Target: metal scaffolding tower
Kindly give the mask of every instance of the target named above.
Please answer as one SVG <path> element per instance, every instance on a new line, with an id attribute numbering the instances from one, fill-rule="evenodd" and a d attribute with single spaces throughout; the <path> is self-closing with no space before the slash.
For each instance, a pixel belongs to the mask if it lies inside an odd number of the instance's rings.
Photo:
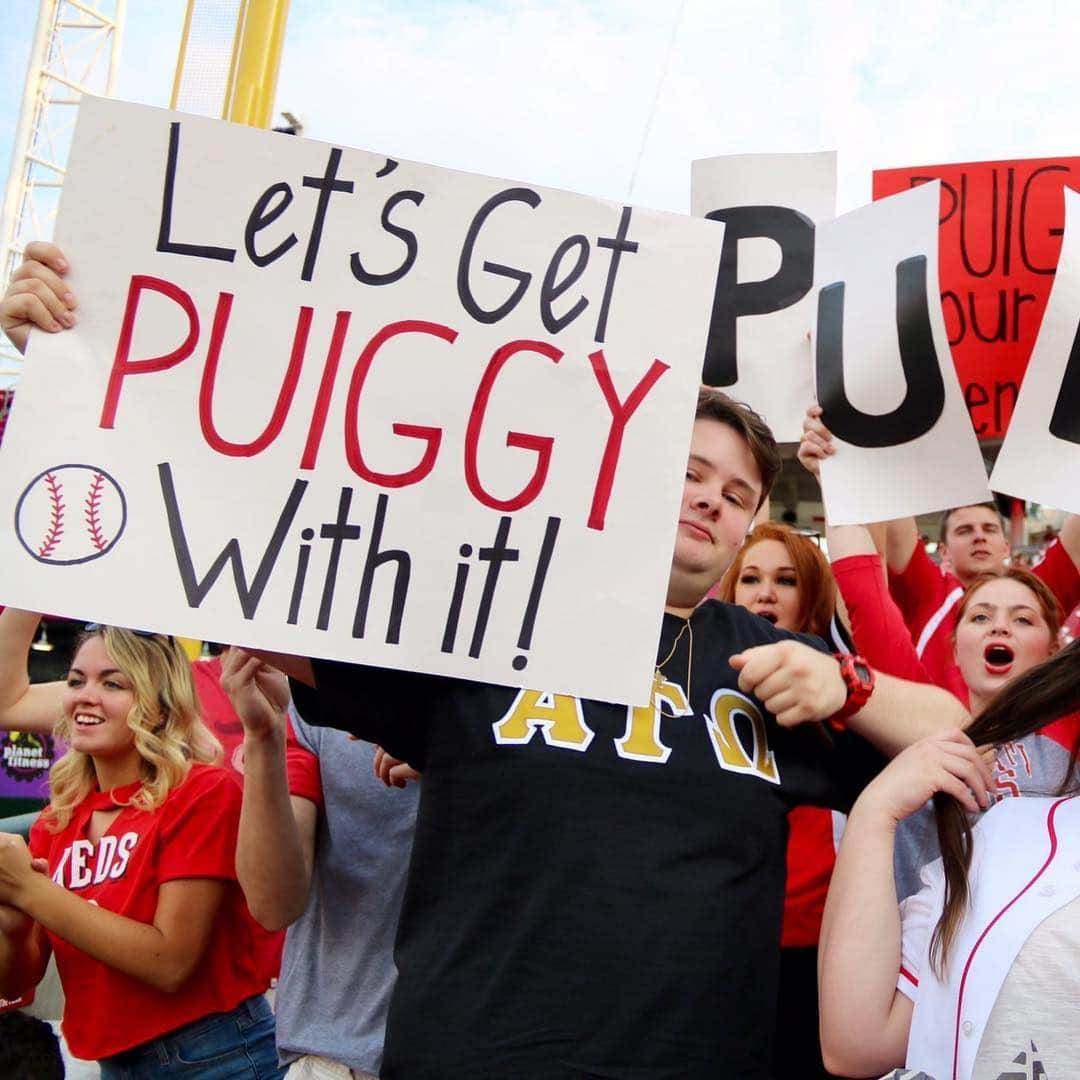
<path id="1" fill-rule="evenodd" d="M 41 0 L 30 57 L 0 225 L 1 254 L 0 289 L 5 288 L 28 240 L 51 237 L 79 100 L 84 93 L 109 96 L 113 91 L 118 64 L 126 0 Z M 21 358 L 5 339 L 0 338 L 0 386 L 10 385 L 21 371 Z"/>

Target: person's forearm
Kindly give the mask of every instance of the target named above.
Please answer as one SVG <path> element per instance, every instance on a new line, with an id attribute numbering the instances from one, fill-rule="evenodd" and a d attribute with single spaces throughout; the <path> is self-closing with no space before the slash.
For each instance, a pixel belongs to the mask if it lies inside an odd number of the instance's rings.
<path id="1" fill-rule="evenodd" d="M 244 787 L 237 848 L 237 875 L 254 918 L 268 930 L 284 929 L 302 913 L 306 904 L 311 880 L 311 860 L 302 841 L 288 787 L 285 741 L 282 731 L 262 736 L 246 735 L 244 746 Z"/>
<path id="2" fill-rule="evenodd" d="M 0 611 L 0 730 L 31 731 L 48 735 L 55 727 L 60 711 L 60 693 L 64 683 L 57 681 L 30 685 L 27 669 L 27 655 L 40 621 L 40 615 L 10 608 Z"/>
<path id="3" fill-rule="evenodd" d="M 886 531 L 886 560 L 888 568 L 893 574 L 901 574 L 907 567 L 920 539 L 915 518 L 909 517 L 888 521 Z"/>
<path id="4" fill-rule="evenodd" d="M 1080 570 L 1080 515 L 1069 513 L 1065 518 L 1060 534 L 1060 542 L 1076 567 Z"/>
<path id="5" fill-rule="evenodd" d="M 903 1006 L 894 1010 L 901 959 L 901 928 L 893 872 L 895 822 L 857 803 L 845 829 L 826 902 L 819 949 L 819 977 L 822 1050 L 829 1070 L 846 1075 L 875 1075 L 903 1063 L 907 1037 Z"/>
<path id="6" fill-rule="evenodd" d="M 47 965 L 49 952 L 44 934 L 32 922 L 23 933 L 6 933 L 0 930 L 0 996 L 12 1001 L 35 986 L 43 976 Z"/>
<path id="7" fill-rule="evenodd" d="M 84 953 L 121 972 L 167 993 L 181 989 L 201 957 L 171 941 L 156 927 L 115 913 L 85 900 L 42 875 L 34 873 L 16 899 L 16 905 L 44 927 Z"/>
<path id="8" fill-rule="evenodd" d="M 909 682 L 877 672 L 874 690 L 867 704 L 847 721 L 847 726 L 887 755 L 892 756 L 924 736 L 952 728 L 965 728 L 970 722 L 970 714 L 951 693 L 933 685 Z"/>
<path id="9" fill-rule="evenodd" d="M 835 562 L 842 558 L 858 555 L 873 555 L 878 553 L 873 538 L 868 528 L 863 525 L 835 526 L 826 525 L 826 536 L 829 561 Z"/>
<path id="10" fill-rule="evenodd" d="M 40 615 L 7 607 L 0 614 L 0 716 L 14 705 L 25 693 L 30 684 L 27 669 L 27 654 L 40 621 Z"/>

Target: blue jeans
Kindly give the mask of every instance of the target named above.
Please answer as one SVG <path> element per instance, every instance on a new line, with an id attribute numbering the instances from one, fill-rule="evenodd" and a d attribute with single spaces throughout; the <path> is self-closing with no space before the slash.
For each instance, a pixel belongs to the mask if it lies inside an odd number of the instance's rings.
<path id="1" fill-rule="evenodd" d="M 201 1080 L 279 1080 L 285 1073 L 278 1065 L 274 1033 L 274 1016 L 265 998 L 255 995 L 230 1012 L 211 1014 L 148 1042 L 100 1061 L 102 1080 L 156 1080 L 163 1077 L 182 1076 L 197 1077 Z"/>

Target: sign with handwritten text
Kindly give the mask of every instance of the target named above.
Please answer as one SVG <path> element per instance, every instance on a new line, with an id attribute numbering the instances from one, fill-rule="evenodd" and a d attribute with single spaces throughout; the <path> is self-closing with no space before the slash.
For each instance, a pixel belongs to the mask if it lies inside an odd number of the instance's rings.
<path id="1" fill-rule="evenodd" d="M 77 328 L 58 335 L 34 334 L 0 457 L 0 508 L 11 526 L 0 534 L 0 602 L 82 618 L 264 648 L 638 703 L 648 699 L 723 230 L 720 225 L 114 101 L 83 99 L 57 233 L 79 303 Z"/>

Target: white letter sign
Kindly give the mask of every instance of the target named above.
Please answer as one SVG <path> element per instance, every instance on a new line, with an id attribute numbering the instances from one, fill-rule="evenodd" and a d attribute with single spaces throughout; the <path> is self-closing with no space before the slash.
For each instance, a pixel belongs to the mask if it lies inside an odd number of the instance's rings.
<path id="1" fill-rule="evenodd" d="M 1080 514 L 1080 194 L 1065 188 L 1065 231 L 1054 283 L 1007 434 L 992 472 L 991 485 L 994 490 Z"/>
<path id="2" fill-rule="evenodd" d="M 62 335 L 34 334 L 0 461 L 0 508 L 10 526 L 0 534 L 0 602 L 105 622 L 259 647 L 628 702 L 648 700 L 723 229 L 709 223 L 133 105 L 86 98 L 82 104 L 56 237 L 69 259 L 80 322 Z"/>
<path id="3" fill-rule="evenodd" d="M 747 403 L 764 416 L 780 442 L 797 442 L 801 436 L 803 415 L 813 395 L 813 374 L 807 338 L 814 311 L 813 291 L 815 226 L 836 216 L 836 154 L 830 153 L 727 156 L 695 161 L 692 168 L 692 214 L 725 223 L 725 242 L 715 278 L 715 293 L 702 380 Z"/>
<path id="4" fill-rule="evenodd" d="M 982 458 L 952 364 L 938 295 L 937 256 L 939 185 L 935 182 L 863 207 L 817 229 L 816 268 L 817 317 L 813 333 L 817 394 L 826 426 L 834 433 L 837 452 L 822 463 L 822 483 L 827 519 L 834 525 L 870 523 L 983 501 L 990 497 Z"/>

